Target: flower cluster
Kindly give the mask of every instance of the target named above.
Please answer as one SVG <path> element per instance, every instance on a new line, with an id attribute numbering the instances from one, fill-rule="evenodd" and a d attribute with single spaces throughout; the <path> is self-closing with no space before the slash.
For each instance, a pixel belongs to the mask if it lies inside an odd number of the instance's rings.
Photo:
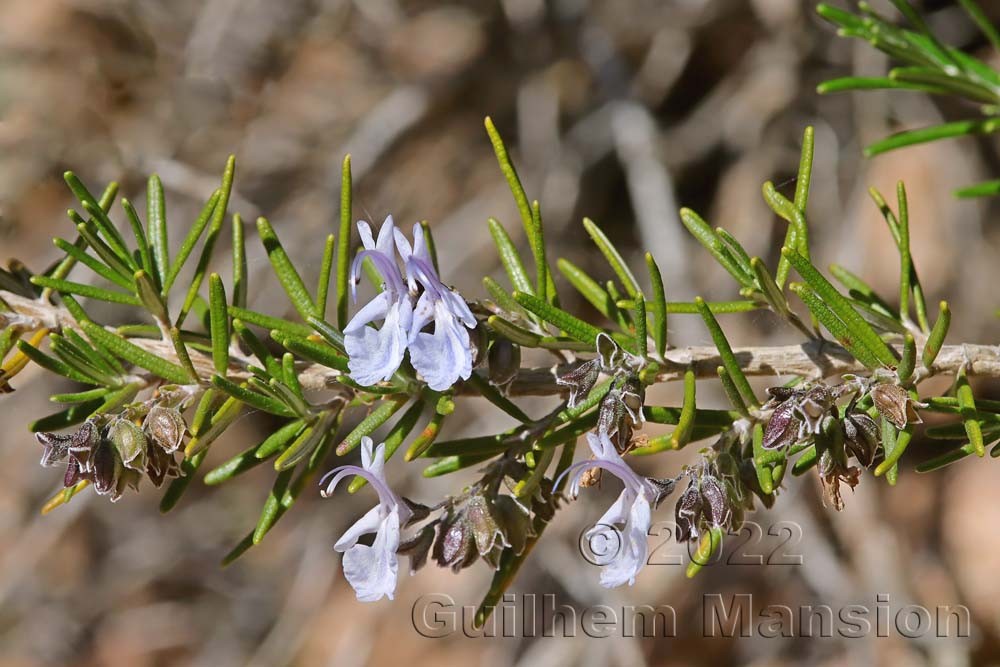
<path id="1" fill-rule="evenodd" d="M 531 514 L 551 519 L 550 492 L 542 491 L 526 506 L 512 496 L 495 493 L 504 471 L 497 469 L 499 475 L 489 489 L 476 488 L 433 509 L 413 502 L 397 494 L 389 487 L 384 474 L 385 444 L 375 447 L 371 438 L 365 436 L 362 440 L 362 466 L 346 465 L 331 470 L 321 481 L 323 497 L 329 497 L 343 478 L 356 475 L 363 477 L 377 491 L 379 503 L 347 530 L 335 544 L 334 549 L 342 553 L 345 577 L 354 589 L 358 600 L 375 601 L 384 597 L 393 598 L 398 576 L 398 555 L 410 557 L 411 573 L 423 567 L 430 555 L 439 566 L 458 571 L 481 559 L 494 569 L 499 567 L 501 555 L 507 550 L 520 555 L 535 534 Z M 426 519 L 434 510 L 442 510 L 440 516 L 424 525 L 410 538 L 401 540 L 401 530 Z M 359 538 L 375 533 L 371 545 L 359 544 Z"/>
<path id="2" fill-rule="evenodd" d="M 64 487 L 72 487 L 82 480 L 90 481 L 99 495 L 109 495 L 113 502 L 118 500 L 127 488 L 136 489 L 144 473 L 157 488 L 169 477 L 178 477 L 181 471 L 174 454 L 181 449 L 186 426 L 179 409 L 157 405 L 148 408 L 140 405 L 126 409 L 121 415 L 112 417 L 100 416 L 91 417 L 73 434 L 41 432 L 35 435 L 44 448 L 40 464 L 51 467 L 65 463 Z"/>
<path id="3" fill-rule="evenodd" d="M 407 350 L 412 365 L 432 390 L 446 390 L 460 379 L 469 379 L 473 358 L 469 332 L 477 323 L 464 298 L 440 281 L 421 224 L 414 225 L 412 246 L 388 216 L 375 239 L 368 222 L 358 221 L 358 227 L 364 248 L 355 258 L 352 268 L 352 293 L 355 298 L 363 260 L 369 260 L 382 279 L 381 292 L 359 310 L 343 330 L 351 377 L 361 385 L 368 386 L 390 379 L 399 367 Z M 399 271 L 396 254 L 403 262 L 404 272 Z M 383 321 L 380 329 L 368 325 L 379 320 Z"/>
<path id="4" fill-rule="evenodd" d="M 873 380 L 846 376 L 843 384 L 832 387 L 820 381 L 801 388 L 775 387 L 768 389 L 770 400 L 765 407 L 772 410 L 764 433 L 762 447 L 771 451 L 803 443 L 815 445 L 817 449 L 817 467 L 826 498 L 838 511 L 844 508 L 844 502 L 839 489 L 842 482 L 853 489 L 860 481 L 861 468 L 849 464 L 850 457 L 867 469 L 877 460 L 880 429 L 874 418 L 880 416 L 902 431 L 908 423 L 921 421 L 915 409 L 926 406 L 913 400 L 908 391 L 893 380 L 894 375 L 876 376 Z M 839 407 L 837 402 L 847 398 L 846 406 Z M 869 406 L 866 410 L 860 407 L 863 400 Z"/>

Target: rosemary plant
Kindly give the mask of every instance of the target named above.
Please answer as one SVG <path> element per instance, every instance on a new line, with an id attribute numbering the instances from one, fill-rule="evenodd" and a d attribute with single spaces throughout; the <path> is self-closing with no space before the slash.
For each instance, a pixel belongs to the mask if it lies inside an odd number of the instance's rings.
<path id="1" fill-rule="evenodd" d="M 483 298 L 458 295 L 438 272 L 431 225 L 418 223 L 409 237 L 388 218 L 376 231 L 365 221 L 353 225 L 350 157 L 344 159 L 339 228 L 326 238 L 317 286 L 306 285 L 267 218 L 256 220 L 257 236 L 298 317 L 291 320 L 249 309 L 245 222 L 229 210 L 236 162 L 230 157 L 217 188 L 171 254 L 165 197 L 158 177 L 148 179 L 146 219 L 124 198 L 113 221 L 114 182 L 97 195 L 69 171 L 64 179 L 80 205 L 68 213 L 77 235 L 54 239 L 64 258 L 39 274 L 16 262 L 0 273 L 0 390 L 14 391 L 11 382 L 30 361 L 81 386 L 51 398 L 66 408 L 31 423 L 46 465 L 65 467 L 63 487 L 42 509 L 49 513 L 89 487 L 114 501 L 147 480 L 163 490 L 161 510 L 173 509 L 195 478 L 210 486 L 230 482 L 257 465 L 274 466 L 274 483 L 257 523 L 222 561 L 231 562 L 260 542 L 303 493 L 315 493 L 321 471 L 323 496 L 371 486 L 379 502 L 337 541 L 346 576 L 362 601 L 393 597 L 400 553 L 416 571 L 430 558 L 457 571 L 481 559 L 496 572 L 476 619 L 483 623 L 559 509 L 606 473 L 622 480 L 623 492 L 592 531 L 621 531 L 622 547 L 599 575 L 607 587 L 633 583 L 644 564 L 652 512 L 681 484 L 675 508 L 678 540 L 694 544 L 689 577 L 719 549 L 724 532 L 740 530 L 746 512 L 775 503 L 787 476 L 816 471 L 832 507 L 843 508 L 842 485 L 857 486 L 864 471 L 893 485 L 923 411 L 955 415 L 954 423 L 926 428 L 926 436 L 953 443 L 915 469 L 929 472 L 971 455 L 1000 454 L 1000 403 L 974 397 L 971 376 L 1000 377 L 1000 353 L 994 345 L 945 345 L 951 317 L 947 302 L 929 307 L 911 253 L 907 190 L 900 182 L 892 202 L 872 191 L 899 252 L 899 289 L 888 299 L 839 265 L 824 270 L 813 263 L 808 216 L 814 132 L 805 129 L 795 190 L 786 197 L 770 181 L 763 185 L 764 200 L 788 227 L 776 266 L 749 255 L 737 239 L 685 207 L 680 221 L 735 283 L 730 302 L 671 301 L 653 255 L 631 267 L 595 221 L 583 219 L 583 228 L 607 262 L 607 276 L 593 277 L 565 259 L 549 258 L 540 204 L 528 197 L 497 129 L 488 117 L 484 126 L 520 214 L 531 257 L 522 257 L 503 223 L 487 221 L 509 284 L 483 278 Z M 893 0 L 916 30 L 900 30 L 862 4 L 862 17 L 821 5 L 820 14 L 907 64 L 881 79 L 840 78 L 820 86 L 824 92 L 875 87 L 904 88 L 958 96 L 979 104 L 983 119 L 897 135 L 868 148 L 873 153 L 939 137 L 996 131 L 1000 75 L 966 54 L 941 45 L 904 0 Z M 432 505 L 400 497 L 386 482 L 385 467 L 415 463 L 431 478 L 473 468 L 477 480 Z M 733 348 L 717 318 L 768 309 L 803 338 L 794 346 Z M 471 395 L 483 398 L 518 422 L 508 431 L 457 440 L 439 439 L 443 426 Z M 281 426 L 211 470 L 199 469 L 222 434 L 247 409 L 273 414 Z M 704 441 L 698 461 L 666 479 L 643 478 L 627 463 L 632 456 L 665 455 Z M 669 339 L 668 318 L 699 317 L 714 342 L 710 347 L 678 347 Z M 123 304 L 142 314 L 123 326 L 103 326 L 80 302 Z M 720 379 L 732 409 L 698 407 L 697 384 L 705 378 Z M 673 380 L 684 383 L 681 406 L 650 405 L 645 398 L 648 386 Z M 574 289 L 602 315 L 602 322 L 588 322 L 560 306 L 560 290 Z M 232 233 L 231 276 L 209 272 L 222 233 Z M 363 274 L 376 287 L 376 296 L 351 314 L 351 299 Z M 517 403 L 517 396 L 557 396 L 564 400 L 547 413 Z M 531 368 L 520 363 L 525 347 L 550 353 L 552 365 Z M 924 381 L 939 374 L 954 378 L 951 390 L 939 395 L 922 391 Z M 963 4 L 995 46 L 1000 40 L 974 4 Z M 752 375 L 783 378 L 762 396 L 748 381 Z M 668 435 L 650 438 L 640 432 L 645 422 L 674 426 Z M 583 436 L 591 451 L 577 458 L 576 444 Z M 177 279 L 191 264 L 194 277 L 182 286 Z M 363 465 L 342 463 L 357 448 Z M 356 228 L 362 248 L 352 256 Z"/>

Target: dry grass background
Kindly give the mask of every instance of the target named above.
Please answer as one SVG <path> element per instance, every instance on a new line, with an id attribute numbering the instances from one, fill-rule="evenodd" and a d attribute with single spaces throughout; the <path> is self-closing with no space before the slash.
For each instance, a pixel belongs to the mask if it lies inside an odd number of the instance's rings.
<path id="1" fill-rule="evenodd" d="M 501 273 L 484 222 L 492 214 L 517 234 L 516 213 L 482 129 L 482 117 L 491 114 L 511 145 L 527 189 L 544 207 L 552 253 L 606 274 L 579 223 L 584 214 L 598 221 L 636 264 L 648 248 L 663 266 L 670 298 L 732 297 L 732 285 L 679 225 L 677 206 L 688 205 L 744 240 L 750 252 L 774 259 L 783 229 L 762 203 L 759 184 L 770 178 L 789 193 L 803 127 L 816 125 L 817 153 L 810 218 L 820 258 L 844 263 L 892 295 L 897 265 L 888 235 L 864 191 L 872 184 L 887 192 L 902 178 L 911 192 L 915 257 L 929 296 L 953 300 L 953 341 L 995 341 L 997 205 L 954 200 L 951 189 L 996 174 L 996 146 L 962 140 L 863 160 L 859 148 L 898 126 L 918 126 L 954 116 L 954 107 L 905 93 L 819 98 L 813 88 L 830 75 L 884 72 L 886 61 L 862 46 L 837 39 L 801 0 L 480 0 L 465 3 L 395 0 L 8 0 L 0 4 L 0 252 L 41 268 L 56 256 L 50 237 L 67 234 L 62 171 L 70 167 L 91 184 L 116 179 L 141 209 L 144 178 L 153 170 L 165 181 L 172 230 L 181 229 L 214 186 L 227 153 L 238 155 L 236 208 L 247 218 L 266 213 L 310 278 L 335 218 L 340 159 L 354 155 L 356 216 L 378 221 L 391 211 L 399 224 L 427 218 L 435 229 L 444 275 L 470 297 L 479 296 L 481 275 Z M 129 496 L 114 506 L 88 493 L 43 519 L 37 510 L 58 485 L 57 473 L 37 466 L 38 449 L 24 424 L 47 409 L 53 379 L 26 372 L 0 407 L 0 666 L 59 665 L 385 665 L 986 664 L 1000 659 L 1000 488 L 995 461 L 967 461 L 934 476 L 916 476 L 910 468 L 933 445 L 917 442 L 895 490 L 867 476 L 841 515 L 821 506 L 814 478 L 789 479 L 773 512 L 752 516 L 763 525 L 792 520 L 803 525 L 802 567 L 711 567 L 689 582 L 678 567 L 647 567 L 633 589 L 605 591 L 576 551 L 577 536 L 607 501 L 607 489 L 562 511 L 523 570 L 514 591 L 556 594 L 560 604 L 671 604 L 678 612 L 678 637 L 663 639 L 424 639 L 411 629 L 411 606 L 425 592 L 451 593 L 459 604 L 475 604 L 490 576 L 481 563 L 457 576 L 431 568 L 401 580 L 395 603 L 360 604 L 342 578 L 332 541 L 368 505 L 369 498 L 308 494 L 263 543 L 226 570 L 216 563 L 255 521 L 273 474 L 259 468 L 240 483 L 210 491 L 197 484 L 173 514 L 160 517 L 152 491 Z M 753 593 L 757 604 L 873 604 L 876 592 L 891 594 L 894 604 L 967 604 L 973 612 L 973 638 L 964 640 L 701 638 L 702 595 Z M 766 314 L 728 317 L 723 324 L 739 344 L 795 340 Z M 990 57 L 956 6 L 933 2 L 930 18 L 949 40 Z M 252 307 L 272 313 L 290 311 L 257 248 L 252 255 Z M 470 477 L 422 482 L 417 467 L 393 465 L 390 472 L 410 497 L 433 501 Z M 250 414 L 212 452 L 218 461 L 261 434 L 266 420 Z M 493 411 L 477 404 L 450 433 L 492 432 L 503 424 Z M 675 316 L 670 326 L 675 344 L 709 342 L 700 323 Z M 649 473 L 676 472 L 687 454 L 641 462 Z M 653 402 L 676 402 L 675 387 L 654 391 Z M 699 400 L 723 404 L 719 390 L 705 385 Z"/>

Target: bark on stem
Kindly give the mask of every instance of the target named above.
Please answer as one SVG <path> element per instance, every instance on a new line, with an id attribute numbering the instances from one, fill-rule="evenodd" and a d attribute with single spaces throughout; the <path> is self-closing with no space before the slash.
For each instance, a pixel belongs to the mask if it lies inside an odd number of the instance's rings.
<path id="1" fill-rule="evenodd" d="M 837 344 L 829 341 L 809 341 L 799 345 L 769 346 L 734 348 L 734 353 L 744 373 L 749 376 L 766 376 L 778 378 L 800 376 L 816 379 L 851 373 L 865 373 L 866 369 Z M 1000 378 L 1000 346 L 963 344 L 943 346 L 927 375 L 954 375 L 964 363 L 969 375 Z M 19 326 L 25 329 L 76 327 L 76 323 L 65 309 L 35 300 L 26 299 L 1 290 L 0 297 L 12 308 L 13 313 L 0 313 L 0 325 Z M 668 382 L 682 379 L 685 370 L 691 366 L 698 378 L 718 378 L 716 369 L 722 363 L 717 351 L 713 346 L 695 346 L 671 349 L 666 352 L 662 371 L 657 375 L 656 382 Z M 556 376 L 570 369 L 573 365 L 554 365 L 549 367 L 523 368 L 509 387 L 510 395 L 554 395 L 564 393 L 566 388 L 555 383 Z M 299 378 L 304 389 L 313 390 L 329 389 L 339 385 L 340 372 L 317 364 L 303 365 Z M 178 362 L 173 347 L 159 339 L 129 338 L 131 342 L 167 360 Z M 208 379 L 214 373 L 211 359 L 191 348 L 191 359 L 200 375 Z M 233 366 L 229 376 L 235 380 L 249 377 L 250 373 L 241 367 Z M 478 392 L 468 383 L 463 383 L 459 393 L 473 395 Z"/>

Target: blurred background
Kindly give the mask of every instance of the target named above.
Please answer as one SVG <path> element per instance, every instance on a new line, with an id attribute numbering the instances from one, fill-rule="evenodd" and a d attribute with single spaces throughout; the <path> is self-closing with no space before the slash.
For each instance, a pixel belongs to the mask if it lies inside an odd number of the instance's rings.
<path id="1" fill-rule="evenodd" d="M 969 111 L 913 93 L 817 96 L 815 84 L 834 75 L 885 73 L 888 61 L 865 46 L 838 38 L 803 0 L 509 0 L 457 3 L 399 0 L 8 0 L 0 4 L 0 252 L 40 270 L 57 256 L 50 238 L 69 234 L 63 170 L 74 169 L 94 189 L 114 179 L 142 211 L 145 177 L 155 170 L 167 187 L 169 224 L 175 241 L 217 183 L 227 154 L 238 156 L 234 211 L 269 217 L 310 282 L 337 213 L 340 159 L 353 154 L 356 217 L 378 222 L 390 212 L 402 226 L 426 218 L 434 229 L 444 277 L 470 298 L 482 297 L 481 277 L 502 275 L 484 222 L 496 215 L 524 246 L 515 208 L 483 130 L 483 116 L 491 115 L 510 146 L 529 195 L 542 201 L 551 253 L 610 278 L 579 224 L 584 214 L 600 223 L 636 267 L 651 250 L 664 271 L 669 300 L 736 297 L 728 277 L 681 227 L 675 210 L 687 205 L 737 236 L 751 253 L 775 260 L 784 229 L 759 196 L 764 179 L 791 194 L 803 128 L 816 127 L 816 155 L 809 218 L 819 263 L 841 262 L 892 297 L 898 273 L 896 251 L 866 188 L 890 192 L 900 178 L 909 186 L 915 259 L 930 302 L 948 298 L 955 314 L 950 342 L 996 342 L 997 203 L 953 199 L 952 189 L 997 175 L 996 145 L 961 139 L 863 159 L 861 147 L 895 129 L 937 123 Z M 578 537 L 618 492 L 608 484 L 561 511 L 522 570 L 513 593 L 554 593 L 558 605 L 670 605 L 678 612 L 676 638 L 523 638 L 420 637 L 410 615 L 422 594 L 449 593 L 458 605 L 477 605 L 491 574 L 482 562 L 458 575 L 429 566 L 413 578 L 403 573 L 395 602 L 357 603 L 331 544 L 370 505 L 371 497 L 306 495 L 261 544 L 224 570 L 217 563 L 254 524 L 275 473 L 263 465 L 238 482 L 213 490 L 196 483 L 176 510 L 161 517 L 151 488 L 112 504 L 88 492 L 42 519 L 38 509 L 60 485 L 60 472 L 38 466 L 39 449 L 24 425 L 48 411 L 56 381 L 29 370 L 0 407 L 0 666 L 69 665 L 407 665 L 996 664 L 1000 657 L 1000 477 L 994 460 L 967 460 L 934 475 L 918 476 L 911 468 L 935 446 L 915 441 L 894 490 L 867 474 L 841 514 L 823 506 L 814 475 L 788 479 L 773 510 L 749 515 L 764 529 L 794 521 L 803 534 L 786 545 L 801 565 L 713 565 L 689 582 L 678 565 L 648 566 L 633 588 L 606 591 L 578 551 Z M 703 638 L 705 594 L 753 594 L 755 613 L 765 605 L 876 605 L 876 594 L 889 594 L 892 613 L 907 604 L 968 606 L 973 622 L 969 639 L 834 638 Z M 956 4 L 923 3 L 943 39 L 1000 64 Z M 722 323 L 736 345 L 794 342 L 797 336 L 765 313 L 727 316 Z M 417 466 L 394 461 L 389 474 L 407 496 L 431 503 L 474 478 L 471 472 L 426 482 Z M 258 248 L 253 242 L 251 308 L 280 315 L 291 311 Z M 209 466 L 260 438 L 270 423 L 250 414 L 214 446 Z M 444 436 L 492 433 L 508 426 L 490 407 L 473 403 Z M 670 325 L 674 345 L 711 343 L 700 322 L 676 315 Z M 641 462 L 646 474 L 671 475 L 696 454 L 695 448 Z M 700 405 L 725 405 L 720 389 L 708 383 L 698 390 Z M 657 387 L 649 403 L 678 404 L 676 387 Z M 752 550 L 767 555 L 785 540 L 777 529 Z M 595 318 L 562 282 L 563 303 Z M 1000 387 L 978 384 L 978 396 L 998 398 Z M 998 23 L 1000 4 L 981 2 Z M 671 519 L 671 501 L 653 519 Z M 657 554 L 681 553 L 670 541 Z"/>

